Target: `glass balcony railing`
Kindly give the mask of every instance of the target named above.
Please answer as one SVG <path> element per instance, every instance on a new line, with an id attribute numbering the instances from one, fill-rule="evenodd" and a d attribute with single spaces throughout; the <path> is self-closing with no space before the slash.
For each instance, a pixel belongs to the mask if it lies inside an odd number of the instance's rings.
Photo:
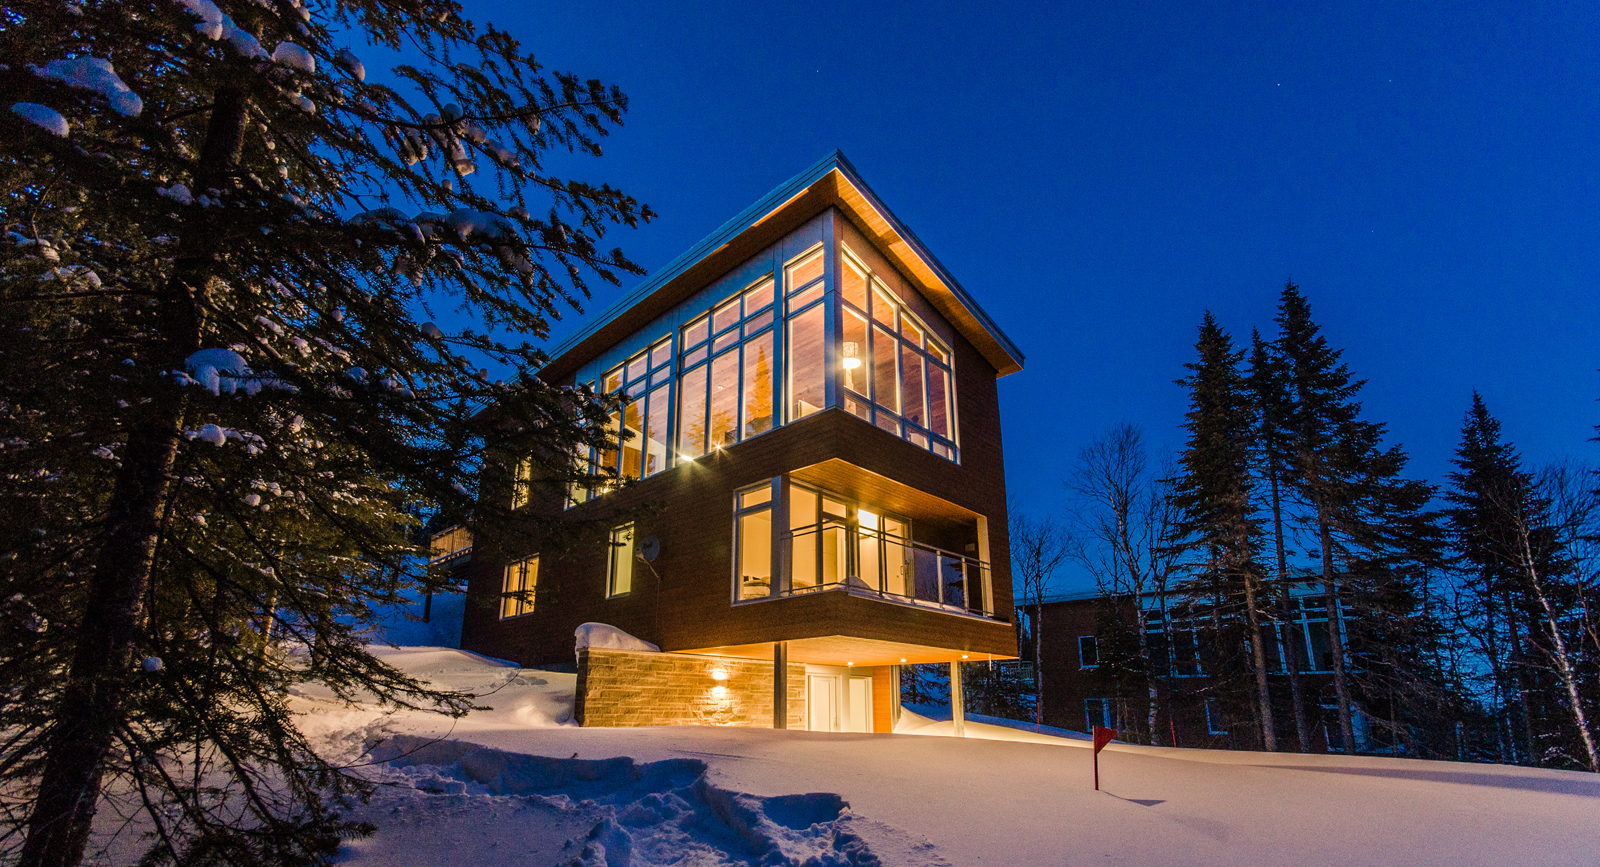
<path id="1" fill-rule="evenodd" d="M 993 613 L 989 563 L 873 529 L 836 522 L 826 522 L 790 532 L 783 538 L 782 563 L 788 580 L 776 595 L 789 596 L 839 588 L 905 602 L 991 617 Z"/>

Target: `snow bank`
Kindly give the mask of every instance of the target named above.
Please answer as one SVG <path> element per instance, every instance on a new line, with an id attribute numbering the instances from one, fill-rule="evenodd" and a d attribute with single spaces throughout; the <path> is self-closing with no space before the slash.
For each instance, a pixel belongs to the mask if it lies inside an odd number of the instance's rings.
<path id="1" fill-rule="evenodd" d="M 594 648 L 646 652 L 660 652 L 660 647 L 637 638 L 613 626 L 599 623 L 590 622 L 580 625 L 575 631 L 575 652 L 588 648 Z"/>
<path id="2" fill-rule="evenodd" d="M 974 714 L 966 714 L 964 718 L 964 731 L 967 738 L 1028 743 L 1060 744 L 1064 742 L 1092 740 L 1089 735 L 1065 729 L 1031 724 Z M 919 707 L 914 710 L 908 706 L 902 708 L 900 719 L 893 730 L 897 734 L 954 737 L 954 724 L 946 707 L 938 709 Z M 938 710 L 944 711 L 938 719 L 931 715 Z"/>
<path id="3" fill-rule="evenodd" d="M 467 841 L 439 834 L 380 834 L 344 848 L 345 864 L 492 864 L 514 853 L 519 863 L 562 863 L 576 865 L 809 865 L 815 867 L 879 863 L 854 829 L 848 806 L 838 795 L 821 793 L 763 797 L 729 791 L 708 781 L 705 762 L 687 757 L 640 763 L 630 758 L 564 759 L 508 752 L 465 742 L 401 736 L 377 744 L 369 758 L 387 765 L 384 803 L 373 804 L 374 817 L 387 821 L 401 812 L 435 815 L 446 803 L 463 815 L 471 804 L 481 821 L 508 810 L 523 814 L 514 827 L 490 825 L 497 834 L 487 841 L 477 832 Z M 566 855 L 562 860 L 530 855 L 553 850 Z M 463 841 L 487 858 L 461 852 Z"/>

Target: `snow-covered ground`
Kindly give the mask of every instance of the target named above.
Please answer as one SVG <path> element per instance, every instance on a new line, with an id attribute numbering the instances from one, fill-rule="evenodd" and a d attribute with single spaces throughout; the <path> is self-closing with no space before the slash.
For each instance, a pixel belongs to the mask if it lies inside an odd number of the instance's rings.
<path id="1" fill-rule="evenodd" d="M 969 720 L 966 739 L 949 738 L 950 723 L 907 713 L 899 734 L 845 734 L 697 727 L 602 729 L 576 727 L 570 720 L 574 675 L 530 671 L 454 649 L 404 648 L 381 651 L 393 664 L 446 686 L 473 690 L 491 709 L 458 721 L 417 713 L 382 715 L 370 708 L 345 708 L 310 690 L 295 697 L 306 727 L 334 753 L 353 759 L 377 739 L 383 740 L 367 757 L 386 786 L 358 814 L 380 827 L 371 839 L 350 843 L 343 856 L 350 865 L 622 865 L 803 864 L 968 865 L 1143 864 L 1594 865 L 1600 821 L 1600 777 L 1573 772 L 1377 758 L 1168 749 L 1112 744 L 1101 756 L 1102 792 L 1091 790 L 1091 751 L 1083 740 Z"/>

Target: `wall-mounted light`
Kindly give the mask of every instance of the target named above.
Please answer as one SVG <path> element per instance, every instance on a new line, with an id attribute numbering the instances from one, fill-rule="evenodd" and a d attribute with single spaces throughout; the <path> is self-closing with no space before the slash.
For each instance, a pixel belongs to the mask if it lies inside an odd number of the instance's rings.
<path id="1" fill-rule="evenodd" d="M 843 365 L 844 369 L 849 370 L 857 369 L 862 366 L 862 361 L 860 357 L 860 348 L 857 342 L 850 341 L 844 343 L 844 354 Z"/>
<path id="2" fill-rule="evenodd" d="M 715 681 L 726 681 L 729 677 L 729 673 L 726 669 L 720 668 L 714 668 L 709 673 L 711 678 Z"/>

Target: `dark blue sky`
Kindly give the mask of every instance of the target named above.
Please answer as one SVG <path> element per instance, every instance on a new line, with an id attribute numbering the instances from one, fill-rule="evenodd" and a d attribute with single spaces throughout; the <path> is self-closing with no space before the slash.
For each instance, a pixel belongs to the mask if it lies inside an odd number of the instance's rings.
<path id="1" fill-rule="evenodd" d="M 1600 5 L 1523 2 L 1500 4 L 1100 4 L 666 4 L 506 3 L 469 6 L 468 16 L 512 29 L 546 64 L 620 85 L 633 101 L 626 127 L 608 141 L 604 159 L 561 160 L 559 170 L 621 186 L 658 210 L 658 222 L 612 238 L 645 267 L 658 268 L 771 188 L 837 147 L 1029 356 L 1026 370 L 1001 381 L 1010 488 L 1027 511 L 1052 511 L 1077 448 L 1122 418 L 1141 424 L 1153 445 L 1177 447 L 1184 398 L 1175 384 L 1208 307 L 1242 341 L 1255 325 L 1269 332 L 1276 296 L 1290 276 L 1310 295 L 1318 321 L 1367 386 L 1366 410 L 1413 454 L 1413 474 L 1437 480 L 1446 472 L 1472 388 L 1479 388 L 1529 460 L 1600 457 L 1592 426 L 1600 421 L 1600 296 L 1594 289 L 1600 243 Z M 599 312 L 620 295 L 608 290 L 591 307 Z"/>

